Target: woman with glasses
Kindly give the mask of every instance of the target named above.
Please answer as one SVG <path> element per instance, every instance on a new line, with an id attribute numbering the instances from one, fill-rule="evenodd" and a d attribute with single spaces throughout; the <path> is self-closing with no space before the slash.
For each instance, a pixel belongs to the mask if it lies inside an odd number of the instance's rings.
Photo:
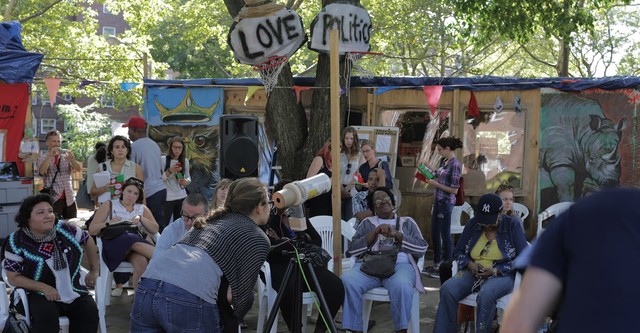
<path id="1" fill-rule="evenodd" d="M 170 222 L 179 219 L 182 206 L 182 202 L 187 196 L 186 186 L 191 183 L 189 160 L 185 158 L 184 143 L 182 137 L 176 136 L 168 140 L 169 154 L 161 157 L 163 165 L 165 169 L 162 175 L 162 177 L 167 189 L 167 194 L 162 221 L 160 221 L 160 231 L 162 232 L 164 228 L 168 226 Z"/>
<path id="2" fill-rule="evenodd" d="M 180 241 L 163 255 L 152 260 L 137 289 L 131 313 L 131 332 L 223 332 L 217 301 L 225 300 L 231 304 L 233 316 L 237 320 L 241 320 L 250 309 L 253 302 L 253 289 L 261 267 L 267 257 L 269 250 L 269 239 L 259 227 L 267 223 L 271 211 L 265 186 L 256 178 L 242 178 L 235 181 L 230 185 L 225 205 L 213 211 L 209 217 L 196 219 L 192 230 Z M 221 292 L 221 285 L 228 283 L 228 287 Z M 237 323 L 233 328 L 237 333 Z M 229 327 L 223 329 L 228 332 Z"/>
<path id="3" fill-rule="evenodd" d="M 354 175 L 357 171 L 357 167 L 365 161 L 359 150 L 359 142 L 358 135 L 354 127 L 348 126 L 343 129 L 342 134 L 340 161 L 341 181 L 343 188 L 341 195 L 342 197 L 342 207 L 341 218 L 346 221 L 350 219 L 353 215 L 352 208 L 352 196 L 356 194 L 355 185 L 355 180 Z"/>
<path id="4" fill-rule="evenodd" d="M 328 269 L 326 262 L 321 255 L 322 240 L 320 235 L 307 218 L 306 223 L 306 229 L 298 231 L 291 228 L 289 212 L 285 209 L 273 208 L 265 230 L 273 249 L 266 260 L 270 263 L 272 287 L 277 293 L 283 293 L 283 298 L 279 308 L 290 332 L 293 332 L 293 321 L 295 297 L 295 274 L 290 278 L 286 287 L 282 291 L 280 288 L 293 254 L 284 255 L 283 251 L 293 252 L 296 244 L 291 240 L 297 237 L 305 241 L 307 246 L 311 246 L 307 250 L 313 265 L 315 274 L 332 316 L 334 318 L 344 301 L 344 289 L 341 279 Z M 326 328 L 319 314 L 314 333 L 325 332 Z M 275 186 L 273 191 L 279 191 L 291 181 L 282 179 Z M 309 280 L 310 276 L 305 267 L 305 273 Z M 305 285 L 303 291 L 308 291 Z"/>
<path id="5" fill-rule="evenodd" d="M 123 189 L 119 199 L 109 200 L 102 204 L 95 214 L 89 228 L 90 235 L 100 236 L 101 231 L 110 224 L 125 221 L 130 221 L 148 234 L 155 234 L 159 232 L 159 227 L 150 210 L 143 203 L 144 197 L 144 182 L 132 176 L 124 182 Z M 102 258 L 110 271 L 114 271 L 123 261 L 128 261 L 133 266 L 132 279 L 133 289 L 137 287 L 140 278 L 147 267 L 149 260 L 153 257 L 154 247 L 140 233 L 127 231 L 111 239 L 102 239 Z M 122 293 L 122 285 L 116 281 L 116 289 L 112 290 L 112 295 L 119 297 Z"/>
<path id="6" fill-rule="evenodd" d="M 369 173 L 373 169 L 377 169 L 379 177 L 381 183 L 385 184 L 386 188 L 391 190 L 393 186 L 392 183 L 392 178 L 389 166 L 387 162 L 383 161 L 376 157 L 375 148 L 375 143 L 365 139 L 361 145 L 361 151 L 364 158 L 365 162 L 360 165 L 358 169 L 359 174 L 362 176 L 364 182 L 367 182 Z"/>
<path id="7" fill-rule="evenodd" d="M 486 194 L 481 197 L 476 208 L 475 216 L 467 222 L 455 249 L 454 256 L 459 269 L 456 275 L 446 281 L 440 289 L 440 303 L 438 307 L 433 333 L 445 333 L 456 332 L 458 302 L 470 294 L 476 292 L 478 293 L 476 300 L 477 304 L 476 332 L 493 332 L 492 322 L 496 312 L 496 303 L 498 299 L 512 292 L 516 272 L 513 269 L 512 262 L 528 246 L 521 223 L 519 218 L 507 215 L 503 210 L 503 200 L 497 194 Z"/>
<path id="8" fill-rule="evenodd" d="M 416 222 L 410 217 L 400 217 L 394 213 L 395 200 L 390 190 L 384 187 L 378 187 L 368 197 L 368 205 L 373 208 L 375 216 L 366 218 L 358 225 L 356 232 L 349 246 L 349 252 L 354 256 L 361 258 L 369 248 L 375 251 L 399 248 L 394 274 L 387 278 L 380 278 L 368 275 L 361 270 L 361 262 L 357 262 L 354 267 L 343 273 L 342 278 L 345 290 L 345 301 L 343 305 L 343 329 L 355 332 L 363 331 L 362 313 L 363 309 L 363 296 L 368 290 L 378 287 L 384 287 L 390 292 L 391 314 L 395 332 L 407 332 L 414 289 L 424 292 L 416 262 L 423 256 L 427 249 L 427 243 L 423 238 Z"/>

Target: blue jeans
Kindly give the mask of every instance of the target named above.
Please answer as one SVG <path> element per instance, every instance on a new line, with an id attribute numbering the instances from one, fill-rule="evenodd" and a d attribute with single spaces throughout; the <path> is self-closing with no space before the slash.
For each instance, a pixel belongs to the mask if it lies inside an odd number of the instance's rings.
<path id="1" fill-rule="evenodd" d="M 360 271 L 361 262 L 357 262 L 352 269 L 343 272 L 342 279 L 345 290 L 345 297 L 343 307 L 343 317 L 342 325 L 344 330 L 363 331 L 363 297 L 364 293 L 371 289 L 378 287 L 385 287 L 389 292 L 392 319 L 395 331 L 400 330 L 407 329 L 411 313 L 413 293 L 415 291 L 416 277 L 416 273 L 413 267 L 410 263 L 397 263 L 395 267 L 395 272 L 390 278 L 382 279 L 370 276 Z"/>
<path id="2" fill-rule="evenodd" d="M 217 305 L 206 302 L 200 298 L 174 285 L 154 279 L 142 278 L 136 291 L 134 302 L 131 313 L 131 332 L 142 333 L 173 333 L 220 332 L 220 321 Z"/>
<path id="3" fill-rule="evenodd" d="M 434 254 L 434 261 L 435 265 L 439 265 L 443 261 L 447 261 L 452 258 L 453 251 L 453 247 L 450 230 L 451 224 L 451 216 L 453 205 L 448 199 L 442 199 L 435 202 L 433 207 L 431 236 L 433 244 Z M 442 248 L 444 248 L 444 253 L 442 253 Z"/>
<path id="4" fill-rule="evenodd" d="M 456 332 L 458 302 L 470 294 L 475 281 L 474 277 L 469 269 L 463 269 L 443 284 L 440 290 L 440 302 L 438 306 L 433 333 L 451 333 Z M 496 303 L 498 299 L 512 292 L 514 281 L 514 275 L 491 277 L 483 283 L 476 299 L 477 307 L 476 332 L 480 333 L 492 331 L 492 322 L 495 316 L 496 310 Z"/>

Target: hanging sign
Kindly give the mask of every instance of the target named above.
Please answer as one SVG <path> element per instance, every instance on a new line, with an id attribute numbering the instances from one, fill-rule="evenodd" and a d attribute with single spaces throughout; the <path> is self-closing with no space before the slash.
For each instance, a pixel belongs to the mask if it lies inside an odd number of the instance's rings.
<path id="1" fill-rule="evenodd" d="M 366 52 L 370 50 L 370 41 L 372 25 L 368 11 L 364 7 L 349 4 L 337 3 L 326 5 L 314 19 L 311 26 L 311 38 L 308 47 L 316 52 L 329 53 L 329 34 L 331 29 L 335 27 L 339 30 L 340 45 L 338 53 L 343 54 L 347 52 Z"/>

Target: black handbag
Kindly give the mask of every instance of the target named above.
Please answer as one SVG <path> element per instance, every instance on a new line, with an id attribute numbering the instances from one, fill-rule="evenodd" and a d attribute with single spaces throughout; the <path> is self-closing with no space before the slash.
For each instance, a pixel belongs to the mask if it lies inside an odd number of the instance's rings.
<path id="1" fill-rule="evenodd" d="M 134 224 L 130 221 L 123 221 L 116 224 L 111 224 L 102 229 L 101 234 L 101 238 L 108 240 L 113 239 L 117 237 L 126 232 L 130 232 L 132 233 L 139 234 L 138 226 Z"/>
<path id="2" fill-rule="evenodd" d="M 56 166 L 57 169 L 55 173 L 51 183 L 50 186 L 44 186 L 42 190 L 38 191 L 42 194 L 47 194 L 53 198 L 53 199 L 57 198 L 57 193 L 53 188 L 54 184 L 59 172 L 59 166 L 60 160 L 58 160 L 58 164 Z"/>
<path id="3" fill-rule="evenodd" d="M 25 319 L 19 318 L 15 310 L 11 309 L 8 314 L 8 317 L 3 328 L 2 333 L 29 333 L 30 329 Z"/>
<path id="4" fill-rule="evenodd" d="M 75 201 L 78 208 L 82 208 L 92 210 L 94 209 L 94 204 L 88 192 L 87 193 L 86 180 L 86 176 L 85 178 L 81 184 L 76 195 Z"/>
<path id="5" fill-rule="evenodd" d="M 368 275 L 380 278 L 387 278 L 391 276 L 395 273 L 395 266 L 399 249 L 399 245 L 396 241 L 396 247 L 393 249 L 373 251 L 370 246 L 362 259 L 362 264 L 359 270 Z M 399 230 L 399 217 L 397 215 L 395 231 Z"/>

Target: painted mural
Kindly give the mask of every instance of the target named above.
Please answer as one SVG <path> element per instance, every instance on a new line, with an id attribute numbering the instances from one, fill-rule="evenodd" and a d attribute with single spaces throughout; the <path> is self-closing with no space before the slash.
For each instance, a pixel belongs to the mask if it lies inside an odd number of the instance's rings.
<path id="1" fill-rule="evenodd" d="M 609 91 L 597 90 L 588 90 L 577 93 L 565 93 L 550 89 L 543 89 L 541 97 L 539 177 L 540 212 L 556 202 L 575 201 L 593 192 L 606 187 L 640 185 L 640 180 L 637 174 L 637 166 L 640 161 L 637 151 L 638 133 L 636 116 L 640 99 L 640 92 L 630 89 Z"/>
<path id="2" fill-rule="evenodd" d="M 158 143 L 163 154 L 169 154 L 168 140 L 173 137 L 180 136 L 184 138 L 186 158 L 190 160 L 190 173 L 193 180 L 187 189 L 190 193 L 201 193 L 211 200 L 213 188 L 219 179 L 218 157 L 219 143 L 219 117 L 223 114 L 224 100 L 223 88 L 205 87 L 163 87 L 147 87 L 145 99 L 145 117 L 149 125 L 149 137 Z"/>

